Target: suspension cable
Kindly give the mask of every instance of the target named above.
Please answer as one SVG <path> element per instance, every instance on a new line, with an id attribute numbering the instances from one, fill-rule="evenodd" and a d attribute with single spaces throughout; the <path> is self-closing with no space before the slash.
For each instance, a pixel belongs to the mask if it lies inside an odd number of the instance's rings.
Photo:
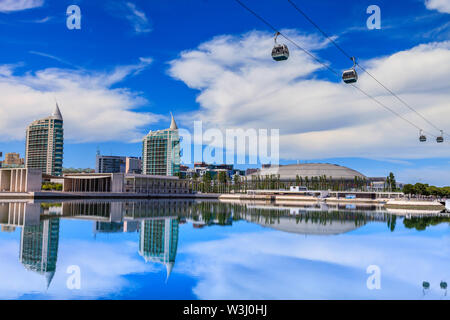
<path id="1" fill-rule="evenodd" d="M 272 30 L 280 35 L 296 47 L 304 52 L 314 60 L 334 74 L 340 79 L 341 76 L 340 73 L 335 70 L 327 64 L 323 62 L 309 51 L 298 44 L 288 36 L 281 32 L 266 20 L 251 9 L 247 6 L 240 0 L 235 0 L 238 4 L 248 11 L 265 24 Z M 422 128 L 406 118 L 371 95 L 362 89 L 355 85 L 351 84 L 353 87 L 362 93 L 367 97 L 375 102 L 398 117 L 417 129 L 422 131 L 427 134 L 436 138 L 436 136 L 426 131 L 422 130 Z"/>
<path id="2" fill-rule="evenodd" d="M 439 131 L 441 131 L 441 128 L 439 128 L 433 123 L 416 110 L 411 106 L 403 99 L 381 82 L 376 77 L 356 61 L 356 64 L 361 70 L 367 74 L 399 101 L 409 109 L 415 113 L 426 122 L 434 128 Z M 348 58 L 352 60 L 352 56 L 346 52 L 343 48 L 322 29 L 300 8 L 291 0 L 287 0 L 293 7 L 295 9 L 301 14 L 317 29 L 340 51 Z"/>

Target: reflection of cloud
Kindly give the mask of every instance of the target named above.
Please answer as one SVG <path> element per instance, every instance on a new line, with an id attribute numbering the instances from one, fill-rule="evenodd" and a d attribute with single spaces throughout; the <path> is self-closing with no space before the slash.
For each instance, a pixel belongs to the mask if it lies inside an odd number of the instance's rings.
<path id="1" fill-rule="evenodd" d="M 79 297 L 90 297 L 94 298 L 114 292 L 119 292 L 122 288 L 128 286 L 128 281 L 123 277 L 132 273 L 153 272 L 152 265 L 145 265 L 137 254 L 137 244 L 130 242 L 108 244 L 107 243 L 82 241 L 66 241 L 60 244 L 57 268 L 56 272 L 46 296 L 42 298 L 50 298 L 67 299 Z M 18 298 L 25 294 L 44 294 L 46 286 L 44 277 L 34 272 L 27 271 L 18 260 L 19 247 L 17 242 L 9 241 L 2 241 L 0 248 L 0 298 L 5 299 Z M 66 282 L 69 276 L 66 272 L 69 265 L 78 265 L 81 270 L 81 290 L 69 290 L 66 286 Z"/>
<path id="2" fill-rule="evenodd" d="M 439 239 L 428 239 L 424 237 L 406 236 L 395 238 L 385 234 L 359 235 L 354 233 L 332 238 L 318 237 L 306 237 L 276 232 L 263 232 L 255 234 L 247 234 L 233 235 L 222 240 L 194 244 L 185 249 L 184 253 L 192 255 L 192 261 L 186 261 L 178 268 L 200 279 L 193 292 L 201 299 L 349 299 L 353 298 L 370 299 L 421 299 L 421 282 L 426 279 L 432 283 L 435 297 L 440 294 L 439 287 L 440 280 L 450 278 L 450 273 L 447 267 L 450 262 L 450 249 L 436 246 L 436 241 L 448 242 L 450 238 L 446 236 Z M 382 279 L 381 284 L 382 290 L 371 291 L 366 288 L 366 268 L 373 264 L 380 266 Z"/>

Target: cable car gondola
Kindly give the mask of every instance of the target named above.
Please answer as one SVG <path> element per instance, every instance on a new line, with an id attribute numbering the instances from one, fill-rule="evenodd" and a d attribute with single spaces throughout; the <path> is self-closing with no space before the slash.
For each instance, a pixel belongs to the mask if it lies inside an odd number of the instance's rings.
<path id="1" fill-rule="evenodd" d="M 443 135 L 443 131 L 441 129 L 441 135 L 436 138 L 437 143 L 443 143 L 444 141 Z"/>
<path id="2" fill-rule="evenodd" d="M 275 35 L 275 40 L 274 38 L 275 43 L 274 47 L 272 51 L 272 58 L 276 61 L 280 61 L 287 60 L 289 57 L 289 52 L 288 48 L 285 44 L 281 44 L 277 43 L 277 38 L 280 34 L 278 31 Z"/>
<path id="3" fill-rule="evenodd" d="M 357 73 L 355 69 L 356 65 L 356 60 L 354 57 L 350 57 L 353 62 L 353 67 L 350 69 L 344 71 L 342 75 L 342 80 L 346 83 L 348 84 L 357 82 L 358 78 L 358 77 Z"/>
<path id="4" fill-rule="evenodd" d="M 423 132 L 423 130 L 420 130 L 420 136 L 419 138 L 420 142 L 426 142 L 427 139 Z"/>

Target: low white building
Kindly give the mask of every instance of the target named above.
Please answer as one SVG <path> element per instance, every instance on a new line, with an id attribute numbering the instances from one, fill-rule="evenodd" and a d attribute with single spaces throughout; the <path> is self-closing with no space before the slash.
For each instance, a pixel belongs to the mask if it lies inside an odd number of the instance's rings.
<path id="1" fill-rule="evenodd" d="M 20 168 L 5 168 L 0 170 L 0 192 L 22 193 L 29 192 L 36 192 L 41 190 L 42 180 L 42 174 L 40 169 Z"/>

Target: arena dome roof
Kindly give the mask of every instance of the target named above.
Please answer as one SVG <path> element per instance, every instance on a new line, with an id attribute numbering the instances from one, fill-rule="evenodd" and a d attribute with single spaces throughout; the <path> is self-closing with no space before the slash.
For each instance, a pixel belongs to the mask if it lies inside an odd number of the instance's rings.
<path id="1" fill-rule="evenodd" d="M 280 180 L 295 180 L 297 175 L 302 178 L 309 177 L 307 178 L 326 176 L 327 178 L 332 177 L 333 180 L 352 180 L 356 177 L 368 179 L 366 176 L 357 171 L 340 165 L 324 163 L 305 163 L 303 164 L 281 165 L 278 166 L 274 165 L 267 168 L 263 168 L 256 172 L 251 174 L 251 176 L 255 176 L 259 175 L 264 176 L 269 175 L 280 175 Z"/>

